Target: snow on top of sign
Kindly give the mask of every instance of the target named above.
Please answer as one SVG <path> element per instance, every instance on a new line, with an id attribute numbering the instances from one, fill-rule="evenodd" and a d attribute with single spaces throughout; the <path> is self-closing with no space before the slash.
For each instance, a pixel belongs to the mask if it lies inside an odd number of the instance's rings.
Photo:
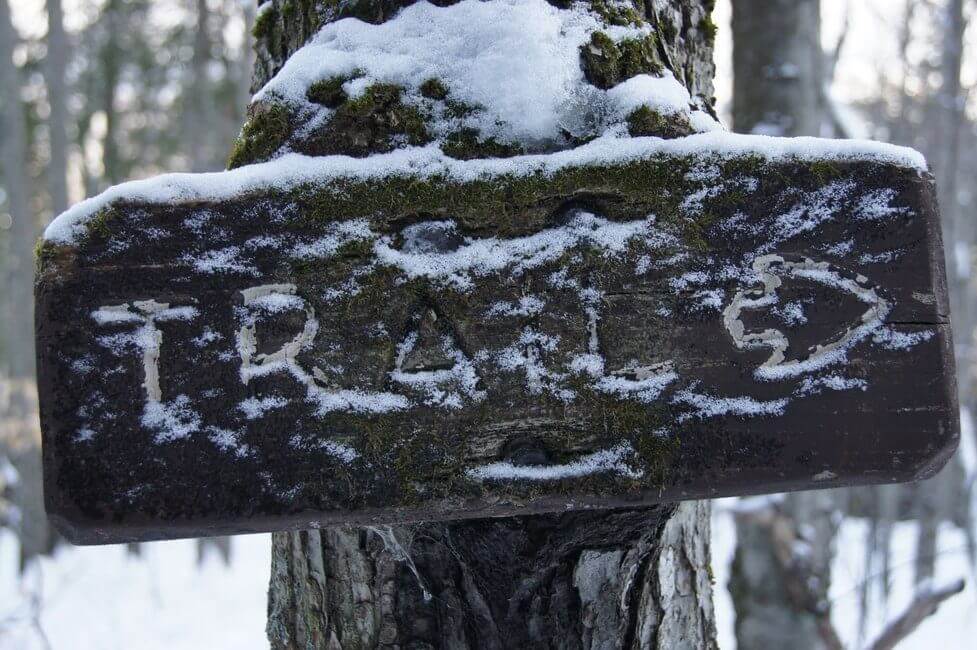
<path id="1" fill-rule="evenodd" d="M 609 124 L 621 123 L 629 110 L 647 104 L 663 113 L 689 112 L 691 97 L 674 78 L 635 77 L 606 92 L 587 82 L 580 64 L 580 48 L 599 30 L 615 41 L 647 35 L 649 26 L 608 26 L 584 4 L 560 10 L 543 0 L 502 0 L 494 3 L 466 0 L 444 8 L 423 1 L 406 7 L 391 19 L 377 25 L 350 18 L 328 23 L 305 45 L 290 57 L 281 70 L 255 96 L 254 100 L 283 100 L 297 108 L 319 111 L 313 120 L 319 124 L 331 112 L 323 107 L 310 105 L 305 95 L 312 84 L 327 79 L 346 79 L 342 90 L 353 99 L 375 84 L 394 84 L 404 89 L 407 102 L 437 108 L 421 96 L 419 88 L 428 80 L 437 79 L 448 91 L 450 99 L 475 108 L 462 117 L 448 111 L 427 110 L 434 118 L 429 128 L 439 135 L 458 128 L 476 128 L 485 136 L 534 147 L 562 140 L 564 131 L 579 135 L 591 135 L 595 123 L 601 133 Z M 719 125 L 707 114 L 700 122 L 716 129 Z"/>
<path id="2" fill-rule="evenodd" d="M 516 465 L 507 461 L 489 463 L 471 468 L 465 473 L 471 478 L 477 480 L 509 480 L 516 479 L 540 481 L 557 480 L 581 477 L 599 473 L 612 472 L 631 478 L 638 478 L 642 475 L 627 464 L 626 460 L 633 452 L 631 445 L 625 442 L 612 448 L 601 450 L 567 463 L 550 465 Z"/>
<path id="3" fill-rule="evenodd" d="M 778 138 L 711 132 L 668 140 L 653 137 L 623 138 L 607 135 L 573 149 L 546 154 L 533 154 L 501 159 L 458 160 L 448 157 L 435 145 L 406 148 L 362 158 L 343 156 L 312 157 L 299 154 L 287 154 L 269 162 L 245 166 L 229 171 L 205 173 L 173 173 L 120 184 L 75 205 L 57 217 L 45 230 L 44 240 L 59 244 L 75 244 L 84 236 L 88 222 L 94 214 L 116 201 L 177 204 L 229 200 L 252 192 L 275 189 L 284 191 L 308 184 L 324 184 L 340 179 L 366 181 L 395 176 L 426 178 L 437 176 L 460 182 L 478 180 L 506 174 L 521 176 L 536 174 L 551 175 L 563 169 L 575 166 L 620 164 L 661 155 L 690 155 L 723 159 L 745 156 L 758 156 L 771 161 L 875 161 L 921 171 L 927 170 L 925 159 L 915 150 L 871 141 L 835 140 L 812 138 Z"/>

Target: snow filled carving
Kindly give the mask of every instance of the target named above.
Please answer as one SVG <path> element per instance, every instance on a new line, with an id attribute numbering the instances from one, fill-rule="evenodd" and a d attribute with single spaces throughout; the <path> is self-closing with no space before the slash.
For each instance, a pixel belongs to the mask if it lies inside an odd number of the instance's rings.
<path id="1" fill-rule="evenodd" d="M 813 372 L 845 360 L 847 350 L 882 329 L 884 319 L 891 309 L 890 303 L 881 297 L 864 276 L 848 278 L 825 262 L 815 262 L 807 258 L 790 262 L 776 253 L 756 257 L 751 268 L 761 277 L 762 289 L 738 290 L 729 305 L 723 310 L 723 321 L 736 346 L 741 349 L 770 347 L 770 357 L 754 371 L 758 378 L 770 380 L 790 378 Z M 785 355 L 790 345 L 789 337 L 781 330 L 746 331 L 741 317 L 743 311 L 776 307 L 778 301 L 777 290 L 783 282 L 783 278 L 808 279 L 841 292 L 849 293 L 867 306 L 866 311 L 839 336 L 832 340 L 817 341 L 805 358 L 786 360 Z"/>

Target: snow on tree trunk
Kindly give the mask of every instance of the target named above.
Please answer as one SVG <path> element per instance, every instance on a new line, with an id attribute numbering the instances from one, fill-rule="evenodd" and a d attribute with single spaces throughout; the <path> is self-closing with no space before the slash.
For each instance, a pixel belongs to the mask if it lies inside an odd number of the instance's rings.
<path id="1" fill-rule="evenodd" d="M 267 634 L 273 649 L 402 647 L 409 648 L 706 648 L 716 647 L 710 576 L 708 504 L 691 502 L 648 509 L 573 513 L 393 527 L 328 529 L 274 534 Z M 607 31 L 640 28 L 646 36 L 616 42 L 600 31 L 578 55 L 589 83 L 608 89 L 636 76 L 671 74 L 685 87 L 701 111 L 711 112 L 713 26 L 710 0 L 653 0 L 648 2 L 578 3 L 550 0 L 562 14 L 573 11 L 602 23 Z M 272 0 L 260 4 L 255 25 L 257 58 L 252 90 L 259 91 L 322 25 L 353 16 L 374 25 L 392 21 L 411 0 L 365 0 L 345 4 L 310 0 Z M 383 137 L 415 117 L 393 98 L 379 111 L 352 119 L 309 144 L 314 153 L 349 153 L 362 156 L 410 143 L 410 130 L 395 138 Z M 488 157 L 572 147 L 582 140 L 570 134 L 557 143 L 549 134 L 519 147 L 468 131 L 446 142 L 461 157 Z M 627 116 L 630 133 L 677 136 L 697 130 L 682 115 L 635 109 Z M 231 160 L 232 167 L 266 157 L 274 147 L 263 146 L 246 128 Z M 259 101 L 252 105 L 250 123 L 274 121 Z M 446 90 L 432 82 L 421 90 L 439 96 Z M 320 87 L 322 101 L 332 101 L 329 88 Z M 544 3 L 512 0 L 504 4 L 524 6 Z M 511 57 L 525 57 L 525 52 L 511 51 Z"/>

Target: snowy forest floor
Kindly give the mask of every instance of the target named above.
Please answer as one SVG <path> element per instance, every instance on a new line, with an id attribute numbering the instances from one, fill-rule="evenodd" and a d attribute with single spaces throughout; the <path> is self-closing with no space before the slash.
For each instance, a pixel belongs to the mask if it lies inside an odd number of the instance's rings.
<path id="1" fill-rule="evenodd" d="M 8 530 L 0 532 L 0 650 L 195 650 L 201 648 L 237 650 L 267 648 L 264 633 L 271 536 L 257 535 L 233 537 L 230 565 L 225 565 L 216 552 L 207 554 L 199 566 L 196 560 L 196 543 L 192 540 L 143 544 L 139 557 L 128 553 L 124 546 L 90 547 L 63 547 L 19 578 L 17 573 L 18 541 Z M 977 592 L 969 571 L 963 534 L 951 527 L 941 529 L 936 583 L 940 585 L 960 577 L 968 578 L 967 591 L 949 600 L 899 648 L 906 650 L 952 650 L 970 647 L 977 636 Z M 857 647 L 859 585 L 864 578 L 863 551 L 866 521 L 851 518 L 842 524 L 833 571 L 832 610 L 836 627 L 849 648 Z M 713 547 L 720 648 L 735 649 L 732 602 L 726 588 L 735 542 L 735 532 L 730 511 L 735 499 L 716 501 L 713 518 Z M 911 584 L 916 528 L 912 523 L 897 524 L 892 546 L 893 580 L 886 610 L 878 604 L 878 578 L 873 583 L 874 598 L 865 633 L 872 640 L 887 619 L 902 611 L 912 596 Z"/>

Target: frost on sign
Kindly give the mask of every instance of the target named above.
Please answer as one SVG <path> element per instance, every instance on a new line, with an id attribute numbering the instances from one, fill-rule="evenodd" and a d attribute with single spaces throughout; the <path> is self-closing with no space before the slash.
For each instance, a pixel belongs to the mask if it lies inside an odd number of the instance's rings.
<path id="1" fill-rule="evenodd" d="M 60 218 L 42 245 L 37 287 L 37 330 L 48 511 L 71 540 L 87 543 L 306 527 L 330 523 L 465 518 L 913 479 L 936 471 L 956 446 L 957 424 L 941 246 L 931 181 L 917 168 L 879 160 L 806 161 L 799 157 L 654 151 L 535 167 L 459 161 L 413 174 L 351 166 L 346 172 L 265 165 L 209 177 L 182 177 L 129 187 Z"/>

